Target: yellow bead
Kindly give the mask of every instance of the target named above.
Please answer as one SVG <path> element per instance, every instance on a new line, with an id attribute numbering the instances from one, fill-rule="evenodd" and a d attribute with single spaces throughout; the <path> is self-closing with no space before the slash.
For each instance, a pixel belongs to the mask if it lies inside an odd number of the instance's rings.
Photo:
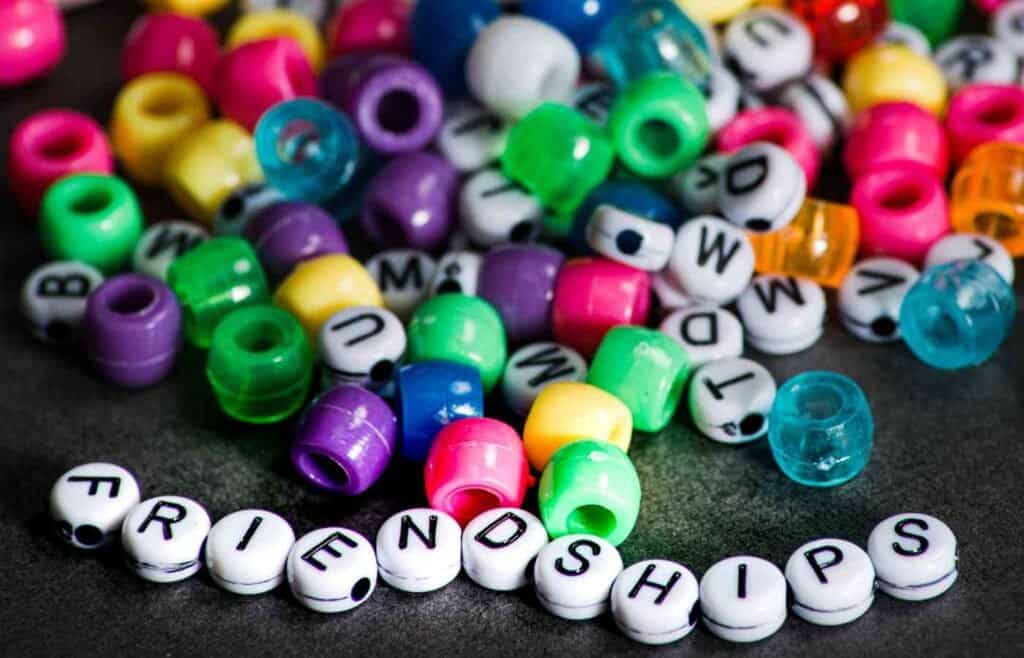
<path id="1" fill-rule="evenodd" d="M 556 451 L 566 444 L 585 439 L 609 442 L 624 451 L 628 451 L 633 428 L 631 412 L 618 398 L 593 385 L 576 382 L 555 382 L 543 388 L 531 407 L 526 421 L 523 435 L 524 447 L 529 461 L 535 470 L 542 471 Z"/>
<path id="2" fill-rule="evenodd" d="M 254 151 L 253 139 L 240 125 L 228 120 L 214 120 L 206 123 L 176 143 L 168 154 L 164 163 L 164 183 L 170 194 L 183 210 L 193 218 L 211 225 L 221 202 L 234 190 L 243 185 L 263 181 L 263 175 Z"/>
<path id="3" fill-rule="evenodd" d="M 233 24 L 228 33 L 226 43 L 229 50 L 245 43 L 278 37 L 292 38 L 297 42 L 306 55 L 313 69 L 318 72 L 324 63 L 325 53 L 325 46 L 317 26 L 307 17 L 297 12 L 286 9 L 274 9 L 245 13 Z"/>
<path id="4" fill-rule="evenodd" d="M 709 23 L 724 23 L 754 5 L 754 0 L 676 0 L 677 4 L 693 19 Z"/>
<path id="5" fill-rule="evenodd" d="M 162 181 L 164 160 L 175 143 L 210 119 L 210 109 L 202 89 L 189 77 L 177 73 L 159 72 L 143 75 L 129 82 L 121 91 L 115 101 L 110 127 L 114 152 L 131 178 L 143 184 L 156 185 Z"/>
<path id="6" fill-rule="evenodd" d="M 147 6 L 150 12 L 168 12 L 188 15 L 191 16 L 204 16 L 215 12 L 227 5 L 230 0 L 146 0 Z"/>
<path id="7" fill-rule="evenodd" d="M 1006 142 L 992 142 L 975 148 L 956 174 L 951 189 L 951 218 L 954 231 L 964 233 L 981 233 L 1000 241 L 1014 257 L 1024 256 L 1024 146 Z"/>
<path id="8" fill-rule="evenodd" d="M 930 58 L 920 55 L 902 45 L 875 45 L 860 51 L 848 63 L 843 79 L 843 89 L 854 113 L 860 112 L 880 103 L 891 101 L 905 101 L 917 104 L 932 113 L 942 116 L 947 100 L 947 86 L 942 72 Z"/>
<path id="9" fill-rule="evenodd" d="M 383 300 L 376 281 L 356 259 L 343 254 L 329 254 L 300 263 L 280 285 L 273 296 L 275 304 L 293 314 L 305 328 L 308 337 L 314 343 L 322 325 L 333 314 L 353 306 L 382 306 Z"/>

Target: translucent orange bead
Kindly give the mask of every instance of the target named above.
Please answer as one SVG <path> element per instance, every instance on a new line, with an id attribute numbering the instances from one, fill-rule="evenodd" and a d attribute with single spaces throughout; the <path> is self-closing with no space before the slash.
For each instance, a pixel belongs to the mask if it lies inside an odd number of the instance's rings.
<path id="1" fill-rule="evenodd" d="M 957 173 L 952 186 L 951 207 L 952 226 L 956 232 L 985 234 L 1000 241 L 1014 257 L 1024 255 L 1024 146 L 1006 142 L 992 142 L 975 148 Z"/>

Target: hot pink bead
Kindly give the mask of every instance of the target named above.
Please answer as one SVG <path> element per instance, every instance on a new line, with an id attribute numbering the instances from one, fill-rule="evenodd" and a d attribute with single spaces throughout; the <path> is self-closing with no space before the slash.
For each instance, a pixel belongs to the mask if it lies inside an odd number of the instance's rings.
<path id="1" fill-rule="evenodd" d="M 723 152 L 734 152 L 754 142 L 770 142 L 787 150 L 797 161 L 805 173 L 808 189 L 814 188 L 822 160 L 812 135 L 805 127 L 798 116 L 790 110 L 776 107 L 764 107 L 742 112 L 721 129 L 717 136 L 718 149 Z"/>
<path id="2" fill-rule="evenodd" d="M 891 102 L 876 105 L 858 115 L 848 136 L 843 156 L 848 175 L 853 180 L 883 165 L 914 163 L 930 168 L 938 178 L 944 179 L 949 165 L 948 146 L 943 126 L 934 115 L 915 104 L 907 102 Z"/>
<path id="3" fill-rule="evenodd" d="M 992 141 L 1011 142 L 1024 144 L 1024 89 L 1016 85 L 978 84 L 962 88 L 953 98 L 949 106 L 946 123 L 953 158 L 956 163 L 962 162 L 973 148 L 981 144 Z"/>
<path id="4" fill-rule="evenodd" d="M 951 231 L 947 198 L 941 182 L 934 176 L 932 171 L 919 165 L 905 164 L 885 165 L 868 173 L 857 180 L 853 188 L 851 202 L 859 214 L 860 224 L 861 252 L 866 256 L 889 256 L 915 264 L 921 264 L 931 245 Z"/>
<path id="5" fill-rule="evenodd" d="M 355 52 L 389 52 L 403 54 L 409 51 L 408 26 L 412 3 L 405 0 L 351 0 L 338 9 L 329 24 L 327 31 L 330 50 L 333 55 L 338 55 Z"/>
<path id="6" fill-rule="evenodd" d="M 992 13 L 994 12 L 1007 2 L 1007 0 L 975 0 L 975 4 L 978 8 L 987 13 Z"/>
<path id="7" fill-rule="evenodd" d="M 16 86 L 47 73 L 59 63 L 65 51 L 64 23 L 59 8 L 49 0 L 7 0 L 0 3 L 0 87 Z"/>
<path id="8" fill-rule="evenodd" d="M 72 110 L 54 109 L 37 113 L 23 120 L 15 129 L 9 144 L 7 176 L 10 180 L 10 187 L 22 208 L 32 215 L 36 214 L 41 199 L 52 182 L 68 174 L 86 172 L 110 174 L 115 170 L 111 147 L 100 125 L 88 116 Z"/>
<path id="9" fill-rule="evenodd" d="M 316 95 L 316 78 L 307 58 L 296 41 L 288 38 L 273 38 L 243 44 L 221 56 L 216 72 L 215 97 L 222 114 L 252 131 L 263 113 L 277 103 L 299 97 Z"/>
<path id="10" fill-rule="evenodd" d="M 487 418 L 468 418 L 452 422 L 442 429 L 433 442 L 425 466 L 424 477 L 426 493 L 430 506 L 448 513 L 463 526 L 481 513 L 497 507 L 521 507 L 526 491 L 533 483 L 521 438 L 513 428 L 500 421 Z"/>
<path id="11" fill-rule="evenodd" d="M 154 13 L 141 16 L 135 21 L 124 42 L 121 55 L 121 67 L 122 77 L 126 82 L 143 74 L 155 72 L 176 72 L 190 77 L 209 94 L 213 94 L 214 74 L 220 48 L 217 32 L 202 19 L 170 13 Z"/>

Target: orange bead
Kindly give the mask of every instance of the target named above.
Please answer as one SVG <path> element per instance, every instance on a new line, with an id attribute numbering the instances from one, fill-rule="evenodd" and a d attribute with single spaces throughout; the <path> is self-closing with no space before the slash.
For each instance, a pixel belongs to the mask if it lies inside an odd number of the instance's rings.
<path id="1" fill-rule="evenodd" d="M 1005 142 L 992 142 L 975 148 L 957 173 L 952 186 L 951 209 L 952 224 L 955 231 L 963 233 L 979 233 L 990 236 L 1000 241 L 1014 257 L 1024 255 L 1024 145 Z"/>

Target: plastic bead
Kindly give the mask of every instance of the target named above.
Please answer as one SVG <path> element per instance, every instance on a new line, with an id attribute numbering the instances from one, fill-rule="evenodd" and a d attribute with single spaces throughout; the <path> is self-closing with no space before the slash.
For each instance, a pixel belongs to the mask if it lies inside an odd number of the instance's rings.
<path id="1" fill-rule="evenodd" d="M 765 7 L 753 9 L 741 15 L 731 22 L 725 32 L 723 42 L 726 58 L 737 72 L 741 81 L 756 92 L 770 91 L 807 74 L 812 64 L 813 38 L 806 26 L 793 15 L 778 9 Z"/>
<path id="2" fill-rule="evenodd" d="M 842 61 L 874 41 L 890 21 L 887 0 L 797 0 L 789 3 L 789 10 L 808 24 L 815 38 L 815 55 L 831 62 Z"/>
<path id="3" fill-rule="evenodd" d="M 921 55 L 928 57 L 932 55 L 931 43 L 926 35 L 915 26 L 905 23 L 891 21 L 887 27 L 878 37 L 877 42 L 894 45 L 902 45 Z"/>
<path id="4" fill-rule="evenodd" d="M 288 553 L 295 541 L 294 532 L 286 520 L 274 513 L 262 510 L 239 510 L 224 517 L 211 527 L 204 549 L 204 559 L 212 580 L 219 586 L 227 591 L 242 595 L 256 595 L 272 591 L 283 582 Z"/>
<path id="5" fill-rule="evenodd" d="M 314 400 L 303 414 L 289 451 L 290 459 L 296 471 L 303 480 L 322 490 L 342 495 L 357 495 L 366 491 L 381 477 L 397 449 L 397 420 L 394 413 L 380 397 L 356 385 L 344 384 L 331 389 Z"/>
<path id="6" fill-rule="evenodd" d="M 212 335 L 206 369 L 207 377 L 222 410 L 231 417 L 246 423 L 274 423 L 290 416 L 302 407 L 310 387 L 312 375 L 312 354 L 299 323 L 287 313 L 270 305 L 255 305 L 232 311 L 218 324 Z"/>
<path id="7" fill-rule="evenodd" d="M 527 0 L 522 3 L 521 10 L 523 14 L 546 23 L 554 27 L 570 39 L 581 54 L 586 55 L 592 48 L 605 24 L 620 12 L 626 3 L 621 0 L 571 0 L 567 3 L 563 0 Z"/>
<path id="8" fill-rule="evenodd" d="M 479 276 L 478 295 L 492 304 L 500 316 L 509 343 L 516 345 L 546 337 L 550 331 L 550 313 L 558 273 L 564 258 L 559 251 L 539 245 L 506 245 L 491 250 L 484 259 Z"/>
<path id="9" fill-rule="evenodd" d="M 1024 145 L 1024 89 L 1017 85 L 973 84 L 961 89 L 951 100 L 946 121 L 954 161 L 962 162 L 976 146 L 989 142 L 1011 142 Z"/>
<path id="10" fill-rule="evenodd" d="M 964 35 L 950 40 L 939 47 L 935 52 L 934 59 L 942 71 L 950 90 L 954 92 L 967 85 L 978 83 L 1003 84 L 1015 84 L 1020 82 L 1020 69 L 1017 56 L 1010 47 L 993 37 L 977 35 Z"/>
<path id="11" fill-rule="evenodd" d="M 1009 0 L 1000 7 L 993 15 L 990 22 L 990 32 L 1019 57 L 1024 55 L 1024 3 L 1020 0 Z"/>
<path id="12" fill-rule="evenodd" d="M 317 24 L 323 23 L 331 6 L 335 4 L 332 0 L 243 0 L 240 4 L 240 10 L 246 12 L 259 12 L 273 9 L 286 8 L 301 14 Z"/>
<path id="13" fill-rule="evenodd" d="M 466 58 L 481 31 L 491 22 L 498 18 L 502 12 L 497 0 L 418 0 L 412 13 L 409 27 L 414 57 L 431 72 L 448 97 L 457 97 L 465 95 L 467 91 L 465 71 Z"/>
<path id="14" fill-rule="evenodd" d="M 705 106 L 712 135 L 716 133 L 734 118 L 739 111 L 742 99 L 742 89 L 734 74 L 722 65 L 717 65 L 713 68 L 705 97 Z"/>
<path id="15" fill-rule="evenodd" d="M 140 501 L 139 485 L 130 472 L 115 464 L 98 462 L 79 465 L 64 473 L 56 482 L 51 490 L 49 501 L 50 516 L 61 539 L 76 548 L 86 550 L 94 550 L 110 544 L 118 537 L 124 518 Z"/>
<path id="16" fill-rule="evenodd" d="M 42 341 L 58 344 L 67 344 L 77 339 L 86 308 L 87 298 L 103 281 L 103 275 L 95 268 L 84 263 L 73 261 L 56 261 L 34 269 L 22 286 L 20 302 L 22 314 L 31 333 Z"/>
<path id="17" fill-rule="evenodd" d="M 481 514 L 467 524 L 462 534 L 462 563 L 467 576 L 480 586 L 493 591 L 513 591 L 528 585 L 535 557 L 548 544 L 548 535 L 541 521 L 529 512 L 513 508 L 495 508 Z"/>
<path id="18" fill-rule="evenodd" d="M 929 249 L 922 268 L 927 269 L 943 264 L 962 259 L 979 260 L 994 268 L 1011 286 L 1014 282 L 1015 276 L 1015 266 L 1013 260 L 1005 248 L 997 241 L 990 237 L 978 234 L 952 234 L 938 241 Z"/>
<path id="19" fill-rule="evenodd" d="M 877 104 L 858 115 L 848 135 L 843 155 L 844 164 L 851 179 L 855 181 L 868 172 L 886 165 L 900 165 L 916 164 L 930 169 L 937 178 L 944 180 L 949 166 L 949 150 L 943 124 L 932 114 L 914 103 L 898 101 Z"/>
<path id="20" fill-rule="evenodd" d="M 17 86 L 46 74 L 60 62 L 65 52 L 65 37 L 64 22 L 58 7 L 48 0 L 11 0 L 0 7 L 0 88 Z"/>
<path id="21" fill-rule="evenodd" d="M 915 513 L 904 513 L 887 518 L 875 527 L 868 538 L 867 551 L 875 570 L 879 589 L 896 599 L 907 601 L 924 601 L 940 596 L 952 587 L 959 575 L 956 537 L 947 524 L 932 516 Z"/>
<path id="22" fill-rule="evenodd" d="M 743 329 L 737 317 L 730 311 L 711 305 L 698 304 L 693 306 L 676 310 L 667 315 L 659 326 L 659 330 L 677 342 L 684 350 L 689 361 L 691 371 L 706 363 L 722 359 L 741 356 L 743 349 Z"/>
<path id="23" fill-rule="evenodd" d="M 919 277 L 917 270 L 903 261 L 887 258 L 870 258 L 860 261 L 845 277 L 838 291 L 838 299 L 840 319 L 848 331 L 861 340 L 879 343 L 900 340 L 899 321 L 900 308 L 907 292 Z"/>
<path id="24" fill-rule="evenodd" d="M 677 4 L 685 11 L 696 20 L 715 24 L 724 23 L 736 17 L 751 6 L 755 4 L 755 0 L 718 0 L 710 3 L 703 0 L 676 0 Z"/>
<path id="25" fill-rule="evenodd" d="M 264 209 L 248 222 L 244 234 L 256 250 L 267 274 L 271 280 L 281 280 L 300 262 L 328 254 L 348 253 L 348 244 L 334 219 L 322 209 L 314 205 L 296 202 L 279 202 Z"/>
<path id="26" fill-rule="evenodd" d="M 998 239 L 1013 257 L 1024 253 L 1024 214 L 1020 209 L 1020 200 L 1024 195 L 1024 179 L 1020 176 L 1024 169 L 1024 145 L 999 142 L 992 142 L 975 148 L 957 173 L 951 188 L 951 218 L 954 231 L 965 233 L 978 233 Z"/>
<path id="27" fill-rule="evenodd" d="M 478 281 L 484 258 L 481 254 L 471 251 L 462 250 L 449 252 L 443 255 L 437 262 L 437 268 L 429 286 L 428 297 L 446 293 L 459 293 L 471 296 L 477 295 Z"/>
<path id="28" fill-rule="evenodd" d="M 829 78 L 818 74 L 813 74 L 804 79 L 788 84 L 780 93 L 778 102 L 798 116 L 805 130 L 812 137 L 820 153 L 828 153 L 837 142 L 845 137 L 853 118 L 848 103 L 840 87 Z"/>
<path id="29" fill-rule="evenodd" d="M 799 165 L 805 175 L 808 189 L 812 189 L 816 183 L 821 163 L 821 156 L 813 137 L 796 114 L 787 109 L 771 107 L 749 110 L 738 115 L 717 133 L 717 145 L 719 150 L 726 153 L 732 153 L 755 143 L 770 143 L 781 147 L 787 151 Z"/>
<path id="30" fill-rule="evenodd" d="M 175 72 L 188 76 L 208 94 L 214 93 L 215 68 L 220 48 L 216 31 L 202 19 L 173 13 L 156 13 L 141 16 L 133 24 L 123 44 L 121 55 L 121 77 L 126 82 L 148 73 L 161 72 Z"/>
<path id="31" fill-rule="evenodd" d="M 673 185 L 677 192 L 679 200 L 684 208 L 693 216 L 715 214 L 719 213 L 719 184 L 729 158 L 727 154 L 715 153 L 701 158 L 691 167 L 680 173 L 673 181 Z"/>
<path id="32" fill-rule="evenodd" d="M 436 262 L 426 253 L 414 250 L 396 249 L 378 252 L 366 262 L 365 266 L 369 274 L 377 283 L 382 295 L 384 307 L 391 311 L 406 322 L 414 311 L 427 296 L 428 286 L 434 277 Z"/>
<path id="33" fill-rule="evenodd" d="M 889 7 L 892 20 L 912 25 L 922 31 L 933 45 L 944 41 L 956 31 L 965 0 L 888 0 Z"/>
<path id="34" fill-rule="evenodd" d="M 651 280 L 651 288 L 660 313 L 670 313 L 677 310 L 690 308 L 700 303 L 685 293 L 668 271 L 668 269 L 654 275 Z"/>
<path id="35" fill-rule="evenodd" d="M 413 5 L 405 0 L 354 0 L 342 4 L 331 18 L 327 26 L 327 40 L 331 54 L 337 56 L 355 52 L 381 52 L 404 53 L 410 49 L 409 23 Z"/>
<path id="36" fill-rule="evenodd" d="M 224 116 L 235 121 L 251 132 L 264 112 L 279 103 L 299 97 L 316 95 L 316 79 L 308 60 L 297 43 L 290 38 L 272 38 L 244 44 L 224 54 L 218 62 L 215 77 L 215 89 L 214 96 L 219 109 Z"/>
<path id="37" fill-rule="evenodd" d="M 149 226 L 136 244 L 132 254 L 131 265 L 133 270 L 160 280 L 166 281 L 168 271 L 173 261 L 209 238 L 205 230 L 197 224 L 181 221 L 167 221 L 155 223 Z"/>
<path id="38" fill-rule="evenodd" d="M 217 11 L 226 5 L 229 0 L 145 0 L 150 11 L 157 12 L 171 12 L 193 16 L 201 16 L 211 14 Z"/>
<path id="39" fill-rule="evenodd" d="M 397 408 L 401 423 L 401 453 L 404 458 L 416 461 L 425 461 L 435 438 L 446 425 L 459 419 L 483 416 L 484 392 L 478 369 L 457 363 L 441 361 L 426 361 L 402 367 L 397 374 Z"/>
<path id="40" fill-rule="evenodd" d="M 506 403 L 511 410 L 520 416 L 526 416 L 540 392 L 548 385 L 555 382 L 582 382 L 586 380 L 587 370 L 586 360 L 571 348 L 551 342 L 540 342 L 527 345 L 514 352 L 508 360 L 502 379 L 502 392 Z"/>
<path id="41" fill-rule="evenodd" d="M 694 424 L 701 433 L 713 440 L 732 445 L 750 442 L 762 438 L 768 432 L 770 415 L 776 394 L 776 385 L 773 377 L 763 366 L 751 360 L 735 357 L 716 360 L 701 367 L 695 372 L 689 389 L 688 404 Z"/>
<path id="42" fill-rule="evenodd" d="M 596 124 L 604 127 L 607 123 L 609 112 L 617 94 L 616 88 L 606 80 L 597 82 L 585 83 L 577 87 L 573 99 L 572 106 L 578 111 Z"/>
<path id="43" fill-rule="evenodd" d="M 822 336 L 826 305 L 824 293 L 819 285 L 806 279 L 773 275 L 757 277 L 737 301 L 737 311 L 745 329 L 745 338 L 750 345 L 763 353 L 780 355 L 797 353 L 811 347 Z"/>
<path id="44" fill-rule="evenodd" d="M 730 157 L 726 164 L 719 183 L 719 207 L 724 217 L 734 224 L 753 232 L 765 233 L 779 230 L 791 222 L 798 213 L 804 201 L 809 181 L 807 175 L 798 162 L 787 150 L 768 142 L 756 142 L 739 150 Z"/>
<path id="45" fill-rule="evenodd" d="M 70 110 L 47 110 L 35 114 L 20 122 L 14 129 L 8 145 L 7 174 L 11 191 L 22 208 L 31 216 L 35 216 L 45 192 L 58 179 L 71 174 L 84 173 L 113 174 L 114 164 L 111 148 L 101 127 L 89 116 Z"/>
<path id="46" fill-rule="evenodd" d="M 544 213 L 542 205 L 538 199 L 507 178 L 498 168 L 487 168 L 474 174 L 462 184 L 459 194 L 459 210 L 460 226 L 470 240 L 475 244 L 487 247 L 506 242 L 529 242 L 540 234 Z"/>
<path id="47" fill-rule="evenodd" d="M 143 217 L 135 195 L 131 188 L 119 178 L 95 174 L 75 174 L 61 179 L 50 187 L 42 201 L 40 213 L 40 228 L 43 244 L 48 254 L 55 259 L 83 261 L 108 274 L 121 269 L 130 261 L 132 251 L 143 230 Z"/>
<path id="48" fill-rule="evenodd" d="M 981 11 L 988 14 L 992 13 L 1009 2 L 1011 0 L 975 0 L 974 3 Z"/>
<path id="49" fill-rule="evenodd" d="M 640 182 L 615 180 L 610 180 L 601 184 L 590 193 L 576 211 L 570 236 L 571 245 L 580 253 L 589 253 L 590 248 L 587 242 L 587 228 L 596 210 L 602 206 L 610 206 L 630 215 L 666 225 L 674 230 L 682 223 L 682 212 L 671 200 L 648 185 Z"/>
<path id="50" fill-rule="evenodd" d="M 847 62 L 842 81 L 842 86 L 851 108 L 855 114 L 885 102 L 904 101 L 916 104 L 938 117 L 944 113 L 947 95 L 947 86 L 941 70 L 931 59 L 902 46 L 881 44 L 863 49 Z"/>
<path id="51" fill-rule="evenodd" d="M 265 208 L 284 200 L 284 196 L 275 188 L 263 183 L 255 183 L 242 186 L 230 193 L 219 206 L 213 225 L 213 233 L 218 236 L 242 236 L 249 221 Z"/>
<path id="52" fill-rule="evenodd" d="M 837 287 L 852 266 L 857 255 L 858 241 L 867 230 L 863 226 L 867 219 L 851 206 L 808 198 L 792 222 L 778 231 L 749 235 L 756 257 L 755 268 L 760 273 L 777 273 L 808 278 L 826 287 Z M 904 219 L 897 224 L 903 226 Z"/>
<path id="53" fill-rule="evenodd" d="M 649 645 L 664 645 L 680 640 L 697 627 L 699 609 L 698 602 L 699 589 L 696 577 L 684 566 L 668 560 L 644 560 L 630 566 L 619 575 L 611 590 L 611 606 L 612 616 L 620 631 L 632 640 Z"/>
<path id="54" fill-rule="evenodd" d="M 786 578 L 792 595 L 792 609 L 794 614 L 810 623 L 823 626 L 835 626 L 852 622 L 866 613 L 873 603 L 876 573 L 868 554 L 851 542 L 839 539 L 819 539 L 800 546 L 788 560 L 785 569 Z"/>
<path id="55" fill-rule="evenodd" d="M 460 100 L 454 102 L 446 103 L 444 120 L 434 142 L 437 149 L 459 172 L 469 172 L 476 171 L 494 163 L 499 159 L 505 147 L 510 127 L 506 121 L 490 113 L 471 101 Z"/>
<path id="56" fill-rule="evenodd" d="M 617 549 L 604 539 L 593 535 L 575 534 L 556 538 L 538 553 L 533 569 L 533 576 L 537 599 L 546 610 L 558 617 L 570 620 L 583 620 L 596 618 L 608 610 L 610 593 L 614 582 L 623 569 L 622 559 Z"/>
<path id="57" fill-rule="evenodd" d="M 382 306 L 381 294 L 374 280 L 357 260 L 347 255 L 334 253 L 323 255 L 304 261 L 296 266 L 274 293 L 274 303 L 298 318 L 313 343 L 322 326 L 333 314 L 353 306 Z"/>
<path id="58" fill-rule="evenodd" d="M 715 635 L 730 642 L 745 643 L 755 642 L 768 638 L 781 628 L 787 618 L 787 584 L 783 573 L 773 564 L 761 558 L 750 556 L 734 556 L 717 562 L 706 571 L 700 583 L 700 606 L 701 618 L 706 628 Z"/>
<path id="59" fill-rule="evenodd" d="M 276 8 L 242 14 L 229 30 L 226 39 L 226 48 L 230 50 L 244 44 L 274 38 L 290 38 L 299 45 L 314 71 L 318 71 L 322 68 L 325 58 L 325 45 L 318 29 L 314 22 L 302 14 L 287 8 Z"/>
<path id="60" fill-rule="evenodd" d="M 671 227 L 620 210 L 612 206 L 603 205 L 597 208 L 587 226 L 587 239 L 590 246 L 595 252 L 613 260 L 646 271 L 655 272 L 663 269 L 668 262 L 671 254 L 671 245 L 675 237 Z"/>
<path id="61" fill-rule="evenodd" d="M 715 304 L 729 303 L 744 291 L 753 273 L 755 257 L 748 234 L 728 222 L 713 216 L 693 218 L 681 227 L 676 237 L 666 274 L 682 293 L 695 302 L 703 301 Z"/>
<path id="62" fill-rule="evenodd" d="M 420 150 L 429 144 L 441 127 L 443 115 L 443 98 L 441 90 L 427 70 L 412 60 L 392 54 L 351 54 L 334 60 L 319 78 L 319 89 L 323 98 L 346 113 L 351 119 L 366 146 L 382 154 L 390 155 Z"/>
<path id="63" fill-rule="evenodd" d="M 393 377 L 404 356 L 407 343 L 405 329 L 399 319 L 388 310 L 375 307 L 351 307 L 333 315 L 324 324 L 318 336 L 317 349 L 325 383 L 329 385 L 345 383 L 358 384 L 388 397 L 393 391 Z"/>
<path id="64" fill-rule="evenodd" d="M 124 519 L 121 530 L 121 541 L 125 559 L 130 569 L 142 579 L 156 583 L 168 583 L 182 581 L 198 573 L 202 566 L 201 557 L 205 540 L 211 527 L 209 515 L 201 505 L 188 498 L 177 496 L 162 496 L 144 501 L 133 508 Z"/>
<path id="65" fill-rule="evenodd" d="M 860 387 L 848 377 L 834 372 L 807 371 L 790 379 L 780 386 L 769 421 L 769 441 L 775 461 L 784 474 L 799 484 L 816 487 L 828 487 L 840 485 L 856 477 L 867 464 L 873 445 L 874 424 L 870 407 Z"/>
<path id="66" fill-rule="evenodd" d="M 500 421 L 487 418 L 463 418 L 447 424 L 437 435 L 433 442 L 425 465 L 424 476 L 426 495 L 431 507 L 449 514 L 463 527 L 479 514 L 495 508 L 521 506 L 527 489 L 533 484 L 521 439 L 514 429 Z"/>
<path id="67" fill-rule="evenodd" d="M 461 549 L 462 531 L 458 523 L 449 515 L 437 509 L 418 508 L 402 511 L 388 518 L 380 528 L 376 537 L 376 550 L 380 577 L 393 588 L 403 592 L 420 593 L 433 591 L 443 588 L 456 578 L 461 570 Z"/>
<path id="68" fill-rule="evenodd" d="M 338 527 L 328 527 L 312 531 L 299 539 L 293 546 L 286 565 L 286 575 L 293 596 L 305 607 L 320 613 L 337 613 L 349 611 L 365 603 L 373 593 L 377 582 L 378 567 L 373 547 L 362 535 L 349 529 Z"/>

